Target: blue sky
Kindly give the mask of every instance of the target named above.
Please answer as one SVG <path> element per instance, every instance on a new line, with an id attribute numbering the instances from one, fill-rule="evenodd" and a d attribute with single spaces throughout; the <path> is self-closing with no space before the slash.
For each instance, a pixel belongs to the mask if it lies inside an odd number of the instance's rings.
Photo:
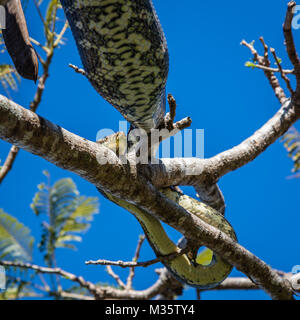
<path id="1" fill-rule="evenodd" d="M 218 1 L 213 8 L 210 1 L 153 0 L 167 38 L 170 55 L 170 71 L 166 90 L 175 96 L 178 104 L 177 119 L 189 116 L 193 119 L 192 130 L 205 129 L 205 157 L 209 157 L 234 146 L 250 135 L 268 120 L 279 109 L 279 104 L 262 72 L 244 67 L 244 63 L 251 58 L 249 51 L 240 45 L 242 39 L 249 41 L 256 40 L 257 48 L 261 48 L 258 38 L 262 35 L 270 46 L 275 48 L 285 67 L 290 68 L 283 42 L 282 27 L 287 1 Z M 292 164 L 280 142 L 276 143 L 249 165 L 225 176 L 219 183 L 227 203 L 226 217 L 235 228 L 240 243 L 274 268 L 289 272 L 294 265 L 300 264 L 300 252 L 298 248 L 299 202 L 299 180 L 286 178 L 291 174 Z M 142 230 L 135 218 L 129 213 L 111 203 L 98 194 L 94 186 L 73 174 L 58 168 L 37 156 L 21 151 L 11 172 L 0 187 L 0 208 L 15 216 L 32 230 L 37 242 L 40 238 L 40 220 L 35 217 L 29 206 L 39 183 L 46 180 L 41 171 L 46 169 L 50 172 L 52 181 L 65 177 L 72 177 L 83 195 L 100 197 L 100 214 L 96 215 L 91 228 L 78 246 L 78 251 L 58 250 L 57 261 L 62 268 L 80 275 L 91 281 L 113 282 L 106 274 L 104 267 L 85 266 L 84 261 L 91 259 L 130 260 L 134 253 L 138 237 Z M 50 75 L 38 114 L 74 133 L 94 141 L 98 130 L 105 128 L 118 129 L 118 124 L 122 117 L 117 111 L 100 97 L 84 77 L 75 73 L 68 67 L 69 63 L 82 66 L 71 32 L 67 31 L 66 44 L 56 51 L 50 71 Z M 202 293 L 203 299 L 270 299 L 261 291 L 237 291 L 217 292 Z M 27 108 L 35 91 L 34 82 L 22 80 L 18 91 L 11 93 L 12 99 Z M 151 285 L 157 277 L 154 271 L 159 265 L 146 269 L 137 269 L 134 285 L 135 289 L 144 289 Z M 41 41 L 41 24 L 30 0 L 26 13 L 30 35 Z M 140 259 L 145 260 L 155 257 L 149 245 L 145 244 Z M 0 158 L 4 159 L 10 147 L 8 143 L 0 141 Z M 195 299 L 195 289 L 185 289 L 183 299 Z M 34 262 L 42 263 L 37 248 L 34 254 Z M 114 269 L 118 273 L 126 280 L 127 271 Z M 299 30 L 294 33 L 300 49 Z M 5 53 L 0 63 L 10 61 Z M 231 276 L 241 276 L 239 272 L 234 269 Z M 190 188 L 185 188 L 186 192 L 192 194 Z"/>

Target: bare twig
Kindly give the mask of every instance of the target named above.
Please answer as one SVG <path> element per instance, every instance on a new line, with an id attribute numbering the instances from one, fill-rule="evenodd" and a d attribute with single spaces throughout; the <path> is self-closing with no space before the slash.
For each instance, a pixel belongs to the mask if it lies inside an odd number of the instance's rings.
<path id="1" fill-rule="evenodd" d="M 164 261 L 171 260 L 181 255 L 185 254 L 188 250 L 186 247 L 185 249 L 183 249 L 178 252 L 174 253 L 161 257 L 143 262 L 132 261 L 126 262 L 120 260 L 118 261 L 113 261 L 100 259 L 95 261 L 91 260 L 85 262 L 86 265 L 101 265 L 108 266 L 106 265 L 114 266 L 118 266 L 124 268 L 149 267 L 148 266 Z"/>
<path id="2" fill-rule="evenodd" d="M 43 45 L 38 41 L 31 37 L 30 36 L 30 41 L 35 44 L 35 45 L 39 47 L 43 50 L 48 54 L 49 52 L 49 48 Z"/>
<path id="3" fill-rule="evenodd" d="M 66 20 L 62 29 L 60 33 L 58 34 L 56 39 L 53 45 L 53 48 L 56 48 L 60 43 L 62 39 L 62 38 L 66 31 L 69 25 L 67 20 Z"/>
<path id="4" fill-rule="evenodd" d="M 270 68 L 270 62 L 268 56 L 267 52 L 266 54 L 267 47 L 262 37 L 260 38 L 264 46 L 264 50 L 265 50 L 264 56 L 260 56 L 255 48 L 253 43 L 249 43 L 244 40 L 242 40 L 241 45 L 243 45 L 247 47 L 251 52 L 254 58 L 254 62 L 255 60 L 260 66 L 264 67 L 263 69 L 264 73 L 268 80 L 276 96 L 281 104 L 285 102 L 287 98 L 284 91 L 280 85 L 278 78 L 275 76 L 274 72 L 270 71 L 269 66 Z"/>
<path id="5" fill-rule="evenodd" d="M 81 294 L 72 293 L 64 291 L 59 291 L 61 292 L 56 292 L 55 295 L 65 299 L 71 299 L 87 301 L 94 300 L 96 299 L 92 296 L 89 296 Z"/>
<path id="6" fill-rule="evenodd" d="M 69 68 L 70 66 L 73 70 L 74 69 L 75 72 L 80 74 L 86 76 L 86 72 L 82 69 L 81 69 L 78 67 L 72 64 L 69 64 Z"/>
<path id="7" fill-rule="evenodd" d="M 40 19 L 43 25 L 46 26 L 46 23 L 39 7 L 39 5 L 37 1 L 35 0 L 34 0 L 34 4 Z"/>
<path id="8" fill-rule="evenodd" d="M 112 277 L 121 288 L 126 289 L 127 289 L 127 287 L 117 274 L 113 271 L 110 265 L 107 265 L 106 268 L 107 273 Z"/>
<path id="9" fill-rule="evenodd" d="M 283 69 L 282 68 L 281 64 L 278 57 L 277 58 L 276 52 L 274 48 L 271 48 L 270 50 L 273 55 L 273 56 L 275 60 L 282 78 L 285 82 L 288 89 L 292 97 L 294 95 L 294 91 L 291 86 L 290 80 L 286 75 Z"/>
<path id="10" fill-rule="evenodd" d="M 19 148 L 16 146 L 12 146 L 4 163 L 0 170 L 0 185 L 4 179 L 11 169 L 18 153 L 19 152 Z"/>
<path id="11" fill-rule="evenodd" d="M 270 66 L 269 54 L 269 50 L 268 46 L 265 41 L 263 37 L 261 36 L 259 39 L 261 42 L 263 46 L 264 50 L 264 61 L 265 66 Z"/>
<path id="12" fill-rule="evenodd" d="M 33 101 L 30 104 L 30 110 L 34 112 L 36 111 L 38 107 L 41 102 L 43 93 L 45 89 L 45 83 L 49 76 L 49 68 L 52 61 L 54 51 L 52 49 L 47 55 L 47 57 L 44 64 L 42 64 L 43 68 L 43 75 L 39 78 L 37 90 L 34 97 Z"/>
<path id="13" fill-rule="evenodd" d="M 135 262 L 137 262 L 139 258 L 140 254 L 140 251 L 144 242 L 146 238 L 145 235 L 141 235 L 139 238 L 135 253 L 132 261 Z M 132 283 L 135 273 L 135 267 L 131 267 L 129 273 L 127 280 L 126 287 L 128 289 L 132 289 Z"/>
<path id="14" fill-rule="evenodd" d="M 44 267 L 28 263 L 17 262 L 7 261 L 0 261 L 0 265 L 7 267 L 16 267 L 24 269 L 28 269 L 33 270 L 39 273 L 48 274 L 55 274 L 60 276 L 73 282 L 74 282 L 78 283 L 81 287 L 86 288 L 95 298 L 99 298 L 99 293 L 100 295 L 99 289 L 92 283 L 88 281 L 84 280 L 84 278 L 63 270 L 59 268 L 54 268 Z"/>
<path id="15" fill-rule="evenodd" d="M 118 289 L 106 286 L 96 286 L 90 282 L 86 281 L 82 278 L 60 269 L 61 268 L 53 268 L 43 267 L 27 263 L 7 261 L 1 260 L 0 265 L 8 267 L 12 267 L 23 268 L 35 271 L 39 273 L 52 274 L 57 274 L 71 281 L 78 283 L 82 287 L 87 289 L 90 293 L 94 299 L 139 299 L 137 300 L 146 299 L 144 300 L 153 298 L 162 292 L 171 288 L 175 287 L 174 280 L 167 271 L 161 272 L 158 280 L 150 287 L 144 290 L 139 291 Z M 70 294 L 63 291 L 52 293 L 56 295 L 60 295 L 63 297 L 68 297 L 77 299 L 80 297 L 73 293 Z M 177 285 L 178 290 L 183 287 L 181 284 Z M 84 296 L 86 301 L 89 297 Z"/>
<path id="16" fill-rule="evenodd" d="M 169 108 L 170 110 L 165 117 L 165 124 L 167 129 L 170 130 L 174 129 L 174 121 L 176 114 L 176 108 L 177 106 L 176 101 L 172 95 L 170 94 L 168 94 L 167 101 L 168 99 Z"/>
<path id="17" fill-rule="evenodd" d="M 280 72 L 280 69 L 276 68 L 267 67 L 262 65 L 256 64 L 252 66 L 254 67 L 252 68 L 255 68 L 271 72 L 275 73 Z M 284 69 L 282 70 L 283 74 L 294 74 L 294 70 L 290 70 Z"/>

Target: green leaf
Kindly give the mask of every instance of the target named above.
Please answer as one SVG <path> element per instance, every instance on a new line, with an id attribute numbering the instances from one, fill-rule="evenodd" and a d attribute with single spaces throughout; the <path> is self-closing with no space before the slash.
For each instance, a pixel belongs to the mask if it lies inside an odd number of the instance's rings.
<path id="1" fill-rule="evenodd" d="M 8 91 L 8 89 L 17 90 L 18 88 L 17 79 L 20 83 L 20 77 L 19 75 L 13 66 L 6 64 L 0 64 L 0 80 L 1 84 L 5 90 L 6 91 Z"/>
<path id="2" fill-rule="evenodd" d="M 283 136 L 282 141 L 288 153 L 288 156 L 293 160 L 294 164 L 293 172 L 297 172 L 300 171 L 300 133 L 295 129 L 297 128 L 293 127 Z"/>
<path id="3" fill-rule="evenodd" d="M 48 43 L 52 43 L 54 35 L 53 32 L 53 27 L 55 23 L 57 10 L 58 6 L 58 0 L 51 0 L 49 3 L 46 11 L 44 28 L 44 32 L 47 39 Z"/>
<path id="4" fill-rule="evenodd" d="M 280 65 L 282 63 L 282 59 L 278 57 L 277 58 Z M 277 64 L 277 63 L 278 62 L 274 63 Z"/>
<path id="5" fill-rule="evenodd" d="M 58 181 L 52 186 L 50 184 L 50 176 L 48 173 L 48 185 L 42 183 L 38 187 L 39 191 L 35 195 L 31 207 L 36 215 L 46 216 L 48 220 L 43 222 L 43 228 L 42 239 L 39 245 L 42 252 L 45 252 L 45 261 L 49 264 L 52 256 L 56 248 L 65 248 L 76 249 L 76 246 L 72 242 L 82 242 L 81 234 L 88 230 L 94 214 L 98 213 L 98 199 L 96 198 L 81 196 L 73 180 L 69 178 L 62 179 Z"/>
<path id="6" fill-rule="evenodd" d="M 25 279 L 29 277 L 21 270 L 11 270 L 14 268 L 7 268 L 6 289 L 2 292 L 0 292 L 0 300 L 13 300 L 22 298 L 37 297 L 42 296 L 36 292 L 35 291 L 31 285 L 32 281 L 31 282 L 32 279 L 27 280 Z"/>
<path id="7" fill-rule="evenodd" d="M 245 64 L 246 67 L 250 67 L 254 69 L 255 67 L 256 69 L 257 64 L 250 61 L 247 61 Z"/>
<path id="8" fill-rule="evenodd" d="M 30 230 L 21 223 L 14 217 L 6 213 L 0 208 L 0 259 L 18 260 L 25 261 L 30 261 L 32 258 L 32 253 L 34 238 L 30 234 Z"/>

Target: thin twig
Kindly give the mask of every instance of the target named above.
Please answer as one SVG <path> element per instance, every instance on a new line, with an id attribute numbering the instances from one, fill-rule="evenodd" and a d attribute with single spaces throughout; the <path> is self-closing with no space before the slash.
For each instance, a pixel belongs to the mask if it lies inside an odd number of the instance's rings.
<path id="1" fill-rule="evenodd" d="M 273 55 L 273 56 L 275 60 L 282 78 L 285 82 L 288 89 L 292 97 L 294 95 L 294 91 L 291 86 L 290 80 L 286 75 L 282 67 L 278 57 L 277 56 L 276 52 L 274 48 L 271 48 L 270 50 Z"/>
<path id="2" fill-rule="evenodd" d="M 62 291 L 55 293 L 55 294 L 65 299 L 71 299 L 82 300 L 86 301 L 95 300 L 95 298 L 94 297 L 81 294 L 72 293 L 64 291 Z"/>
<path id="3" fill-rule="evenodd" d="M 177 106 L 175 98 L 170 94 L 169 93 L 167 98 L 168 102 L 170 111 L 165 117 L 165 125 L 168 130 L 170 130 L 174 129 L 174 121 L 176 114 L 176 110 Z"/>
<path id="4" fill-rule="evenodd" d="M 30 41 L 35 44 L 35 45 L 39 47 L 46 52 L 47 55 L 49 52 L 49 48 L 43 45 L 38 41 L 31 37 L 30 36 Z"/>
<path id="5" fill-rule="evenodd" d="M 132 260 L 133 262 L 137 262 L 139 258 L 140 254 L 140 251 L 144 242 L 146 238 L 145 235 L 141 235 L 138 242 L 134 256 Z M 131 267 L 129 273 L 126 284 L 126 288 L 128 289 L 132 289 L 132 283 L 135 273 L 135 267 Z"/>
<path id="6" fill-rule="evenodd" d="M 58 268 L 53 268 L 43 267 L 26 263 L 7 261 L 1 260 L 0 265 L 10 267 L 23 268 L 33 270 L 39 273 L 52 274 L 58 274 L 67 279 L 71 281 L 77 282 L 82 287 L 87 289 L 95 299 L 132 299 L 145 300 L 152 299 L 160 293 L 174 286 L 174 278 L 170 276 L 169 272 L 161 272 L 159 279 L 150 287 L 144 290 L 139 291 L 118 289 L 107 286 L 95 286 L 94 284 L 84 280 L 83 278 L 62 270 Z M 71 294 L 66 293 L 66 295 L 64 291 L 52 293 L 56 295 L 60 295 L 63 297 L 67 297 Z M 75 293 L 71 293 L 74 299 L 80 298 L 73 295 Z M 181 289 L 183 284 L 179 284 Z M 179 282 L 175 279 L 176 283 Z M 85 299 L 89 299 L 88 297 Z"/>
<path id="7" fill-rule="evenodd" d="M 86 74 L 85 70 L 81 69 L 78 67 L 72 64 L 69 64 L 69 68 L 70 66 L 73 70 L 74 69 L 75 72 L 80 74 L 86 76 Z"/>
<path id="8" fill-rule="evenodd" d="M 54 51 L 52 48 L 47 55 L 47 57 L 44 63 L 42 64 L 43 68 L 43 75 L 39 78 L 37 90 L 33 99 L 30 104 L 30 110 L 34 112 L 36 111 L 38 107 L 41 102 L 42 98 L 45 88 L 45 84 L 49 76 L 49 68 L 53 57 Z"/>
<path id="9" fill-rule="evenodd" d="M 133 261 L 125 262 L 120 260 L 118 261 L 113 261 L 100 259 L 95 261 L 91 260 L 85 262 L 86 265 L 102 265 L 106 266 L 109 265 L 114 266 L 118 266 L 123 268 L 142 267 L 147 267 L 151 265 L 165 261 L 174 259 L 179 256 L 184 254 L 189 250 L 186 248 L 179 251 L 180 252 L 172 253 L 170 254 L 165 256 L 143 262 L 137 262 Z"/>
<path id="10" fill-rule="evenodd" d="M 107 273 L 113 278 L 122 289 L 127 289 L 127 287 L 117 274 L 113 271 L 110 265 L 107 265 L 106 268 Z"/>
<path id="11" fill-rule="evenodd" d="M 259 39 L 261 42 L 263 46 L 264 50 L 264 54 L 265 66 L 266 66 L 270 65 L 269 54 L 269 49 L 263 37 L 261 36 Z"/>
<path id="12" fill-rule="evenodd" d="M 284 91 L 280 85 L 278 78 L 275 76 L 274 72 L 267 70 L 269 69 L 264 69 L 264 73 L 268 80 L 276 96 L 281 104 L 284 104 L 287 98 Z M 261 66 L 269 68 L 270 66 L 270 62 L 266 53 L 265 51 L 264 55 L 265 56 L 260 56 L 255 48 L 253 43 L 249 43 L 244 40 L 242 40 L 241 45 L 243 45 L 247 47 L 251 52 L 253 56 L 255 61 Z M 266 51 L 267 47 L 265 43 L 263 39 L 261 37 L 264 47 Z"/>
<path id="13" fill-rule="evenodd" d="M 44 26 L 46 26 L 46 24 L 43 16 L 40 10 L 39 5 L 36 0 L 34 0 L 34 4 L 40 18 Z"/>
<path id="14" fill-rule="evenodd" d="M 11 169 L 18 153 L 19 152 L 19 148 L 16 146 L 12 146 L 4 163 L 0 170 L 0 185 L 4 179 Z"/>
<path id="15" fill-rule="evenodd" d="M 99 294 L 99 289 L 92 283 L 88 281 L 84 280 L 84 278 L 80 276 L 75 275 L 69 272 L 65 271 L 60 268 L 54 268 L 44 267 L 28 263 L 5 261 L 1 260 L 3 261 L 0 261 L 0 265 L 7 267 L 16 267 L 24 269 L 28 269 L 33 270 L 40 273 L 47 274 L 51 274 L 58 275 L 73 282 L 74 282 L 78 283 L 81 287 L 85 288 L 96 298 L 98 298 Z"/>
<path id="16" fill-rule="evenodd" d="M 267 67 L 262 65 L 256 64 L 251 67 L 255 68 L 268 71 L 276 73 L 281 71 L 277 68 Z M 282 72 L 284 74 L 294 74 L 294 70 L 283 69 Z"/>
<path id="17" fill-rule="evenodd" d="M 58 34 L 56 39 L 53 45 L 54 48 L 56 48 L 59 44 L 62 39 L 62 38 L 66 31 L 68 27 L 68 25 L 69 25 L 67 20 L 66 20 L 62 29 L 60 33 Z"/>

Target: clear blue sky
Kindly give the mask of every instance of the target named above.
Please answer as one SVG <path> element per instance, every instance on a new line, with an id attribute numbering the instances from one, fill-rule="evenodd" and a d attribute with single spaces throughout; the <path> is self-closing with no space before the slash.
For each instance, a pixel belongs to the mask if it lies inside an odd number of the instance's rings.
<path id="1" fill-rule="evenodd" d="M 244 63 L 250 59 L 250 52 L 239 44 L 242 39 L 249 41 L 255 40 L 260 49 L 259 37 L 263 35 L 268 44 L 275 48 L 285 67 L 290 67 L 283 44 L 282 25 L 284 19 L 287 1 L 216 1 L 213 8 L 210 1 L 153 0 L 167 38 L 170 55 L 170 71 L 166 90 L 174 95 L 178 102 L 177 120 L 190 115 L 193 121 L 192 129 L 205 129 L 205 157 L 212 156 L 237 144 L 254 132 L 277 111 L 279 104 L 262 72 L 244 67 Z M 263 155 L 238 171 L 229 174 L 219 182 L 227 202 L 226 216 L 235 229 L 240 243 L 274 268 L 289 272 L 294 265 L 300 264 L 299 237 L 299 180 L 287 180 L 293 165 L 280 142 L 276 142 Z M 40 220 L 35 217 L 29 206 L 39 183 L 46 180 L 41 171 L 47 169 L 50 173 L 53 181 L 65 177 L 72 177 L 83 195 L 100 196 L 100 214 L 96 216 L 91 228 L 76 251 L 58 250 L 57 258 L 59 266 L 93 281 L 112 281 L 106 274 L 104 267 L 85 266 L 84 261 L 91 259 L 130 260 L 134 252 L 138 237 L 143 231 L 132 215 L 111 203 L 98 194 L 95 187 L 74 174 L 63 170 L 32 154 L 22 151 L 18 156 L 13 169 L 0 187 L 0 208 L 15 216 L 31 229 L 38 242 L 40 238 Z M 56 52 L 50 71 L 50 75 L 38 114 L 76 134 L 94 141 L 98 131 L 103 128 L 117 129 L 121 115 L 98 95 L 85 78 L 68 68 L 68 63 L 81 64 L 71 32 L 66 33 L 66 45 Z M 262 291 L 203 292 L 203 299 L 269 299 Z M 11 92 L 12 99 L 27 108 L 35 91 L 34 83 L 23 79 L 17 92 Z M 134 285 L 135 289 L 144 289 L 153 283 L 157 277 L 154 271 L 159 265 L 146 269 L 138 270 Z M 26 13 L 30 34 L 41 41 L 41 24 L 30 0 Z M 155 257 L 149 245 L 145 244 L 142 250 L 141 260 L 146 260 Z M 10 147 L 8 143 L 0 141 L 0 158 L 4 159 Z M 195 299 L 195 290 L 188 288 L 182 298 Z M 37 247 L 33 257 L 36 263 L 42 263 Z M 126 279 L 127 271 L 114 269 Z M 7 55 L 1 55 L 1 63 L 9 61 Z M 299 29 L 295 35 L 300 50 Z M 234 270 L 231 276 L 241 276 L 239 272 Z"/>

